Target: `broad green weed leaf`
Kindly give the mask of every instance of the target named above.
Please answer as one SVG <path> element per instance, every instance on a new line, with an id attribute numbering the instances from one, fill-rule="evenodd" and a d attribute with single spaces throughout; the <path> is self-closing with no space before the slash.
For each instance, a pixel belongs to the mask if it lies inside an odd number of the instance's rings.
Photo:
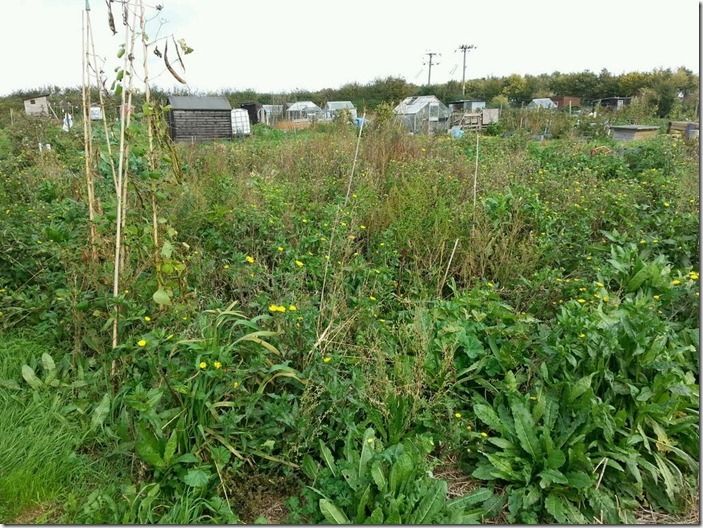
<path id="1" fill-rule="evenodd" d="M 333 524 L 350 524 L 350 522 L 346 515 L 335 505 L 330 501 L 326 499 L 320 499 L 319 504 L 320 510 L 323 515 L 327 521 Z"/>

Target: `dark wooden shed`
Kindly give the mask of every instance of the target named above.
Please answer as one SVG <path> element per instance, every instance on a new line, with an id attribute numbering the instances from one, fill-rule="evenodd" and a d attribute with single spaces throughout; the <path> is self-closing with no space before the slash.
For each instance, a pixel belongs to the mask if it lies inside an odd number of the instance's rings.
<path id="1" fill-rule="evenodd" d="M 189 142 L 198 142 L 232 138 L 231 105 L 225 97 L 195 96 L 169 96 L 169 128 L 171 136 L 174 141 Z"/>

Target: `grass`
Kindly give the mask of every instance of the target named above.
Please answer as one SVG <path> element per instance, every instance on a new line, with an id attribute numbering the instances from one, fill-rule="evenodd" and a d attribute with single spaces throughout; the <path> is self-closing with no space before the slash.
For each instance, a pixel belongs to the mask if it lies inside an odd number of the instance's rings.
<path id="1" fill-rule="evenodd" d="M 72 401 L 57 392 L 16 391 L 0 388 L 0 453 L 0 518 L 2 522 L 47 522 L 60 520 L 65 502 L 71 497 L 75 500 L 96 486 L 103 485 L 112 478 L 110 466 L 99 458 L 82 452 L 81 447 L 85 434 L 80 425 L 65 416 L 65 408 Z M 40 336 L 0 335 L 0 380 L 21 380 L 20 368 L 23 363 L 29 363 L 48 351 Z"/>

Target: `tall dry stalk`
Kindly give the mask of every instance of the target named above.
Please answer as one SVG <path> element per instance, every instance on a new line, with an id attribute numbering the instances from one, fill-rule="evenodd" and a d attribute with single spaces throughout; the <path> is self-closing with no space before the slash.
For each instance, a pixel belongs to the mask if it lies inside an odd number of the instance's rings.
<path id="1" fill-rule="evenodd" d="M 91 258 L 93 262 L 97 261 L 95 213 L 95 201 L 93 168 L 92 130 L 90 118 L 90 83 L 88 70 L 89 66 L 88 53 L 87 49 L 88 33 L 86 27 L 86 12 L 89 11 L 89 7 L 86 3 L 86 11 L 82 12 L 82 100 L 84 144 L 84 164 L 88 203 L 89 225 L 89 241 Z"/>
<path id="2" fill-rule="evenodd" d="M 133 51 L 135 39 L 134 26 L 125 23 L 124 38 L 124 55 L 123 66 L 124 76 L 129 72 L 128 89 L 122 84 L 120 118 L 120 139 L 118 155 L 118 163 L 116 193 L 117 206 L 116 211 L 115 246 L 113 284 L 113 298 L 118 299 L 120 291 L 120 277 L 122 269 L 124 252 L 122 241 L 122 236 L 126 211 L 126 195 L 129 146 L 126 140 L 126 130 L 128 126 L 131 113 L 126 105 L 131 103 L 131 91 L 133 75 L 132 66 Z M 118 344 L 118 330 L 119 308 L 116 304 L 113 317 L 112 347 L 116 348 Z M 115 373 L 115 363 L 111 373 Z M 125 4 L 124 9 L 128 9 Z"/>

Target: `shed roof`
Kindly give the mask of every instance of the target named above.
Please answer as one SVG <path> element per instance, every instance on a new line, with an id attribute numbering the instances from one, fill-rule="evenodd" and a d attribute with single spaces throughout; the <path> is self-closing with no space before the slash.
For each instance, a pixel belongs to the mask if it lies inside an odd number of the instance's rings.
<path id="1" fill-rule="evenodd" d="M 427 95 L 425 96 L 414 96 L 405 98 L 395 109 L 395 113 L 400 114 L 414 114 L 420 111 L 427 105 L 431 103 L 438 103 L 442 106 L 444 106 L 436 96 L 432 95 Z"/>
<path id="2" fill-rule="evenodd" d="M 530 102 L 528 106 L 546 108 L 552 108 L 557 105 L 549 98 L 535 98 Z"/>
<path id="3" fill-rule="evenodd" d="M 218 110 L 229 111 L 231 110 L 231 106 L 229 102 L 225 97 L 207 96 L 169 96 L 168 99 L 172 110 Z"/>
<path id="4" fill-rule="evenodd" d="M 52 94 L 47 93 L 43 93 L 43 94 L 32 95 L 31 97 L 27 97 L 23 100 L 25 101 L 41 98 L 48 97 Z"/>
<path id="5" fill-rule="evenodd" d="M 628 130 L 638 131 L 651 130 L 658 130 L 659 128 L 658 126 L 644 125 L 638 125 L 633 124 L 629 125 L 611 125 L 610 127 L 611 129 Z"/>
<path id="6" fill-rule="evenodd" d="M 290 111 L 317 110 L 322 110 L 316 104 L 311 101 L 301 101 L 293 103 L 289 106 L 287 110 Z"/>
<path id="7" fill-rule="evenodd" d="M 348 109 L 350 110 L 355 108 L 351 101 L 329 101 L 326 105 L 326 110 L 337 110 Z"/>

